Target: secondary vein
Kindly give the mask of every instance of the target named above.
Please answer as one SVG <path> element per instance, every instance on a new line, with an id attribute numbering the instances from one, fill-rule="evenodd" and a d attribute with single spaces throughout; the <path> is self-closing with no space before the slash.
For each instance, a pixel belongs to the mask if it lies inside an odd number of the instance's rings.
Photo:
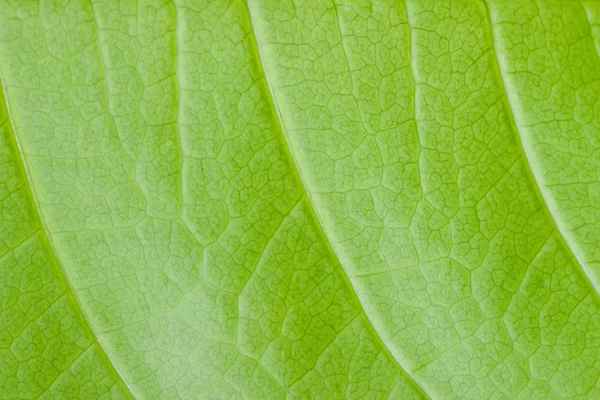
<path id="1" fill-rule="evenodd" d="M 135 398 L 129 385 L 109 357 L 105 347 L 96 333 L 92 328 L 90 321 L 82 310 L 81 303 L 77 295 L 73 289 L 68 279 L 62 263 L 58 255 L 49 230 L 41 212 L 39 200 L 38 200 L 24 152 L 19 138 L 17 134 L 9 103 L 7 90 L 0 76 L 0 84 L 10 125 L 9 127 L 21 164 L 23 174 L 26 180 L 28 190 L 33 204 L 33 208 L 52 256 L 54 260 L 53 264 L 58 270 L 63 279 L 67 293 L 71 298 L 72 304 L 76 311 L 81 317 L 84 328 L 89 332 L 93 342 L 97 345 L 105 362 L 121 380 L 128 391 L 130 396 Z"/>
<path id="2" fill-rule="evenodd" d="M 501 91 L 503 92 L 505 101 L 511 126 L 515 134 L 515 140 L 523 155 L 523 162 L 525 167 L 526 173 L 529 177 L 535 192 L 541 204 L 547 212 L 548 219 L 557 235 L 565 250 L 579 267 L 586 279 L 597 294 L 600 294 L 582 260 L 578 257 L 560 228 L 562 227 L 549 204 L 551 200 L 546 198 L 541 184 L 534 173 L 533 167 L 521 134 L 520 129 L 507 87 L 508 87 L 498 55 L 496 44 L 496 39 L 493 27 L 491 10 L 488 4 L 488 0 L 482 0 L 487 20 L 485 24 L 488 28 L 492 47 L 492 52 L 494 57 L 496 73 L 498 77 Z"/>
<path id="3" fill-rule="evenodd" d="M 312 194 L 308 189 L 307 185 L 300 172 L 299 163 L 291 146 L 290 140 L 287 137 L 287 130 L 285 126 L 274 94 L 272 85 L 270 84 L 266 66 L 262 55 L 260 42 L 254 26 L 251 9 L 248 0 L 244 0 L 249 23 L 256 48 L 256 55 L 258 59 L 271 100 L 270 102 L 282 134 L 284 148 L 294 167 L 294 173 L 306 196 L 308 205 L 307 209 L 315 223 L 319 235 L 337 263 L 341 268 L 343 272 L 343 276 L 350 290 L 367 321 L 372 329 L 374 334 L 381 343 L 384 350 L 395 362 L 403 373 L 404 377 L 412 383 L 424 397 L 429 398 L 427 393 L 423 389 L 395 355 L 390 350 L 386 342 L 380 334 L 372 321 L 367 314 L 363 305 L 349 276 L 340 260 L 340 258 L 331 244 L 324 230 L 323 222 L 316 211 Z"/>

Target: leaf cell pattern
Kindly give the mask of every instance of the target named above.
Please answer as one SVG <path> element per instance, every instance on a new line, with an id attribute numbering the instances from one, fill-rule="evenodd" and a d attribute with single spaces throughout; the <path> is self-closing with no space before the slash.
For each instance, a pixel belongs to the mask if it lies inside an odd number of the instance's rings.
<path id="1" fill-rule="evenodd" d="M 589 1 L 423 0 L 221 0 L 53 1 L 0 2 L 0 345 L 0 398 L 190 398 L 591 399 L 600 397 L 600 34 L 600 3 Z"/>

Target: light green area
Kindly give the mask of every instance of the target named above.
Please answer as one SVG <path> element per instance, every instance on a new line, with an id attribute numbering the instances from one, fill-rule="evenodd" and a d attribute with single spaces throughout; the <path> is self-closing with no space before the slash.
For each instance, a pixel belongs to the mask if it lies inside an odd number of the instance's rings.
<path id="1" fill-rule="evenodd" d="M 571 1 L 460 0 L 248 1 L 73 0 L 0 2 L 0 224 L 0 398 L 232 398 L 408 399 L 600 399 L 600 3 Z"/>

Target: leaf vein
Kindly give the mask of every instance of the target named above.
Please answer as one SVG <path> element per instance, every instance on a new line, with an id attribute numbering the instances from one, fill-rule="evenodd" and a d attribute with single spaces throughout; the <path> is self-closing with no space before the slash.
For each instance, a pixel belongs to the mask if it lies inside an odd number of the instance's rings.
<path id="1" fill-rule="evenodd" d="M 81 303 L 71 284 L 68 279 L 62 263 L 58 255 L 49 230 L 41 212 L 39 200 L 38 200 L 24 152 L 19 138 L 16 132 L 16 127 L 13 119 L 9 102 L 7 88 L 0 77 L 0 84 L 8 117 L 10 124 L 9 129 L 12 135 L 22 169 L 22 173 L 25 178 L 32 203 L 33 203 L 33 209 L 41 227 L 41 231 L 50 251 L 52 258 L 52 264 L 57 270 L 66 288 L 67 294 L 70 298 L 74 309 L 81 318 L 84 329 L 88 332 L 91 339 L 98 347 L 108 367 L 112 369 L 116 375 L 123 383 L 131 397 L 135 398 L 130 386 L 119 371 L 115 364 L 111 361 L 104 345 L 94 330 L 87 316 L 82 309 Z"/>
<path id="2" fill-rule="evenodd" d="M 543 186 L 536 176 L 522 136 L 520 130 L 515 110 L 512 104 L 510 95 L 508 91 L 508 87 L 496 46 L 496 39 L 493 26 L 492 14 L 487 0 L 482 1 L 487 20 L 485 25 L 489 30 L 490 39 L 495 62 L 494 65 L 501 89 L 504 94 L 506 106 L 511 126 L 515 134 L 515 139 L 518 147 L 522 153 L 522 158 L 526 173 L 529 177 L 533 188 L 541 204 L 546 211 L 553 230 L 557 232 L 558 238 L 565 250 L 571 257 L 595 291 L 600 294 L 599 289 L 595 287 L 583 261 L 578 256 L 567 239 L 561 228 L 561 224 L 549 205 L 550 201 L 544 194 Z"/>
<path id="3" fill-rule="evenodd" d="M 306 195 L 308 206 L 307 208 L 324 243 L 335 259 L 336 263 L 340 266 L 343 272 L 342 276 L 346 282 L 360 310 L 365 317 L 373 332 L 382 345 L 384 349 L 402 372 L 404 377 L 412 383 L 425 397 L 430 398 L 407 369 L 403 367 L 402 363 L 390 350 L 383 338 L 378 331 L 373 322 L 368 316 L 352 282 L 352 280 L 343 266 L 338 255 L 335 251 L 324 231 L 323 222 L 316 212 L 313 199 L 305 181 L 300 171 L 299 164 L 295 156 L 286 134 L 286 130 L 276 100 L 272 85 L 270 84 L 266 66 L 260 48 L 260 41 L 254 27 L 252 14 L 249 2 L 248 0 L 244 0 L 245 5 L 251 32 L 255 40 L 256 51 L 256 55 L 270 98 L 270 102 L 281 131 L 285 150 L 289 159 L 293 165 L 293 169 L 297 179 Z"/>

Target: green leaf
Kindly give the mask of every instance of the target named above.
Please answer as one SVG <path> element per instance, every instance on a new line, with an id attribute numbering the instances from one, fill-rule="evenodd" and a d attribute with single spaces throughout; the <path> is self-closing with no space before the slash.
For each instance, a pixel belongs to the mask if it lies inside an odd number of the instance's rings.
<path id="1" fill-rule="evenodd" d="M 600 2 L 540 0 L 345 0 L 164 1 L 160 0 L 26 1 L 0 1 L 0 342 L 0 398 L 250 398 L 535 399 L 600 398 Z"/>

